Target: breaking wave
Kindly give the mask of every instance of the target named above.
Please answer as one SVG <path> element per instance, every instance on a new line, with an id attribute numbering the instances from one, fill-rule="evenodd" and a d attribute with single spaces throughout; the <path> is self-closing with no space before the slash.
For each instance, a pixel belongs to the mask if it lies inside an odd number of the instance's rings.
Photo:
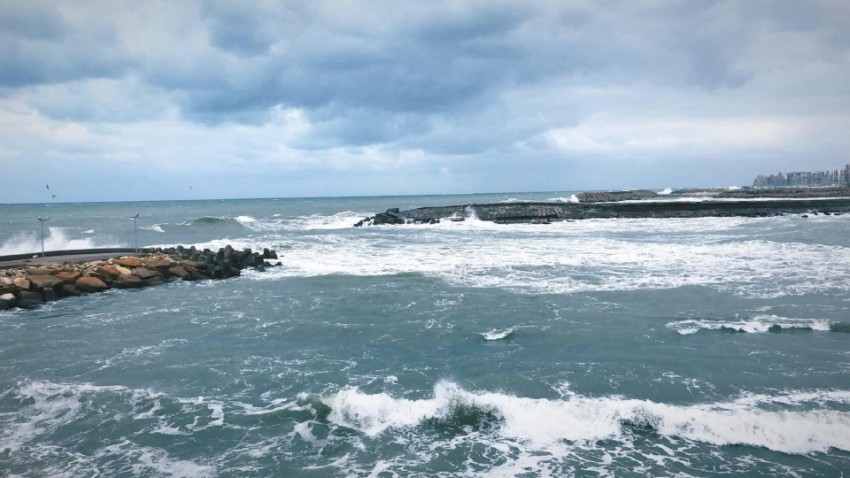
<path id="1" fill-rule="evenodd" d="M 505 329 L 494 329 L 480 334 L 485 341 L 495 341 L 505 339 L 513 335 L 517 327 L 512 327 Z"/>
<path id="2" fill-rule="evenodd" d="M 833 324 L 824 319 L 805 319 L 789 318 L 772 315 L 761 315 L 749 319 L 733 320 L 691 319 L 667 323 L 667 327 L 682 335 L 692 335 L 702 330 L 713 331 L 723 331 L 747 333 L 756 333 L 775 332 L 792 329 L 819 331 L 828 331 L 833 330 Z"/>
<path id="3" fill-rule="evenodd" d="M 48 227 L 44 239 L 44 251 L 51 251 L 84 249 L 118 247 L 126 247 L 126 245 L 115 241 L 109 237 L 91 237 L 75 238 L 69 237 L 65 227 Z M 37 233 L 20 232 L 11 237 L 0 246 L 0 255 L 9 255 L 33 253 L 41 252 L 41 239 Z M 86 231 L 82 234 L 90 234 L 94 232 Z"/>
<path id="4" fill-rule="evenodd" d="M 720 446 L 747 445 L 792 454 L 827 452 L 831 447 L 850 452 L 850 412 L 834 409 L 850 405 L 850 391 L 789 392 L 777 395 L 745 395 L 732 401 L 691 405 L 676 405 L 613 396 L 596 398 L 574 396 L 557 400 L 524 398 L 501 393 L 470 392 L 449 381 L 435 385 L 433 398 L 416 400 L 393 397 L 385 393 L 367 394 L 350 387 L 322 400 L 329 409 L 328 420 L 338 425 L 356 430 L 368 436 L 376 436 L 394 429 L 417 427 L 433 422 L 459 426 L 467 432 L 484 429 L 491 430 L 499 437 L 539 449 L 567 442 L 630 441 L 635 432 L 646 432 Z"/>

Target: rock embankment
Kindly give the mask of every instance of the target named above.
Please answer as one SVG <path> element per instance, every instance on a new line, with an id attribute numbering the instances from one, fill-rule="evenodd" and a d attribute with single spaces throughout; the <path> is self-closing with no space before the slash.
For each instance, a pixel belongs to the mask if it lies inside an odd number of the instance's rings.
<path id="1" fill-rule="evenodd" d="M 657 193 L 647 190 L 631 190 L 628 191 L 594 192 L 583 192 L 576 195 L 576 197 L 580 203 L 616 202 L 619 201 L 630 201 L 650 199 L 658 197 Z"/>
<path id="2" fill-rule="evenodd" d="M 425 207 L 402 211 L 394 209 L 360 221 L 356 226 L 385 224 L 422 223 L 439 223 L 441 219 L 458 220 L 474 217 L 480 220 L 506 224 L 519 223 L 545 224 L 557 221 L 567 221 L 589 219 L 627 218 L 631 219 L 652 218 L 743 217 L 763 217 L 788 214 L 850 214 L 850 197 L 831 197 L 820 199 L 771 199 L 709 200 L 697 202 L 677 201 L 628 201 L 565 203 L 543 202 L 476 204 L 461 206 Z M 386 221 L 383 217 L 392 217 L 393 221 Z"/>
<path id="3" fill-rule="evenodd" d="M 186 248 L 179 246 L 174 248 L 158 249 L 141 256 L 130 256 L 82 262 L 49 263 L 40 265 L 27 265 L 0 269 L 0 310 L 14 307 L 25 308 L 34 308 L 45 302 L 102 291 L 113 288 L 137 288 L 157 285 L 178 280 L 220 279 L 239 276 L 242 269 L 251 268 L 260 272 L 273 265 L 267 261 L 278 257 L 274 250 L 264 249 L 262 253 L 246 249 L 238 252 L 229 245 L 214 252 L 209 249 L 199 250 L 194 247 Z"/>

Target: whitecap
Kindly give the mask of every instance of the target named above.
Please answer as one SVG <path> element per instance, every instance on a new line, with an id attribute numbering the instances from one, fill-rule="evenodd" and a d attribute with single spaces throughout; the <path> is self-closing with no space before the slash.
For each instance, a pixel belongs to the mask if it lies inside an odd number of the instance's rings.
<path id="1" fill-rule="evenodd" d="M 489 331 L 478 334 L 481 335 L 485 341 L 495 341 L 505 339 L 511 336 L 515 331 L 517 327 L 512 327 L 505 329 L 493 329 Z"/>
<path id="2" fill-rule="evenodd" d="M 52 251 L 120 247 L 124 248 L 125 244 L 112 242 L 109 236 L 101 237 L 70 238 L 63 227 L 50 226 L 46 229 L 44 239 L 44 251 Z M 20 232 L 7 239 L 0 247 L 0 255 L 7 255 L 35 253 L 41 250 L 41 240 L 39 235 L 34 232 Z M 91 230 L 84 233 L 89 234 L 95 232 Z"/>
<path id="3" fill-rule="evenodd" d="M 251 224 L 257 222 L 257 219 L 251 216 L 243 215 L 241 215 L 234 218 L 234 220 L 244 225 Z"/>
<path id="4" fill-rule="evenodd" d="M 141 227 L 139 229 L 152 231 L 155 232 L 161 233 L 165 233 L 165 231 L 161 226 L 160 224 L 152 224 L 154 225 Z"/>
<path id="5" fill-rule="evenodd" d="M 665 325 L 681 335 L 692 335 L 702 330 L 713 331 L 723 330 L 749 333 L 762 333 L 781 330 L 794 329 L 821 331 L 831 331 L 831 322 L 825 319 L 812 319 L 790 318 L 773 315 L 758 315 L 751 318 L 735 320 L 701 319 L 690 319 L 671 322 Z"/>
<path id="6" fill-rule="evenodd" d="M 798 454 L 825 452 L 832 448 L 850 451 L 850 412 L 831 409 L 830 405 L 845 409 L 850 403 L 850 391 L 783 392 L 776 395 L 746 394 L 734 400 L 691 405 L 677 405 L 613 396 L 596 398 L 572 395 L 559 399 L 536 399 L 491 392 L 470 392 L 453 383 L 443 381 L 435 385 L 433 398 L 413 399 L 395 398 L 385 393 L 366 394 L 355 388 L 348 388 L 322 400 L 331 410 L 328 419 L 338 425 L 358 430 L 368 436 L 376 436 L 391 429 L 416 427 L 427 420 L 448 420 L 456 410 L 473 408 L 498 418 L 497 434 L 540 450 L 565 442 L 630 441 L 632 426 L 664 436 L 721 446 L 732 445 L 749 445 L 785 453 Z"/>

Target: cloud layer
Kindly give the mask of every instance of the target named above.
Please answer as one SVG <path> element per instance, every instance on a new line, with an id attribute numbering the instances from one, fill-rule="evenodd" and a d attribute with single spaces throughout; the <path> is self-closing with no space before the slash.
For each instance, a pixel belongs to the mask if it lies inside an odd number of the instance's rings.
<path id="1" fill-rule="evenodd" d="M 847 2 L 699 1 L 619 2 L 520 2 L 516 1 L 352 2 L 121 1 L 20 2 L 0 0 L 0 163 L 9 184 L 0 190 L 0 202 L 43 201 L 42 183 L 61 185 L 67 200 L 156 199 L 218 197 L 352 195 L 584 189 L 745 184 L 757 173 L 794 169 L 834 169 L 848 162 L 850 115 L 850 32 L 842 20 L 850 16 Z"/>

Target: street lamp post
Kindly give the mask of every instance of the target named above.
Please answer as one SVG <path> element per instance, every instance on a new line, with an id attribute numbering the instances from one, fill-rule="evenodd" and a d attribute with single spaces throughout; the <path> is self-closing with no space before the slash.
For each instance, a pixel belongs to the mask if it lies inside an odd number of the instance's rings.
<path id="1" fill-rule="evenodd" d="M 48 221 L 51 218 L 47 217 L 43 218 L 39 217 L 37 218 L 40 223 L 41 243 L 41 256 L 44 257 L 44 222 Z"/>
<path id="2" fill-rule="evenodd" d="M 139 251 L 138 242 L 137 223 L 137 219 L 141 213 L 137 213 L 137 214 L 131 217 L 131 218 L 134 222 L 134 230 L 135 250 L 137 254 Z"/>

